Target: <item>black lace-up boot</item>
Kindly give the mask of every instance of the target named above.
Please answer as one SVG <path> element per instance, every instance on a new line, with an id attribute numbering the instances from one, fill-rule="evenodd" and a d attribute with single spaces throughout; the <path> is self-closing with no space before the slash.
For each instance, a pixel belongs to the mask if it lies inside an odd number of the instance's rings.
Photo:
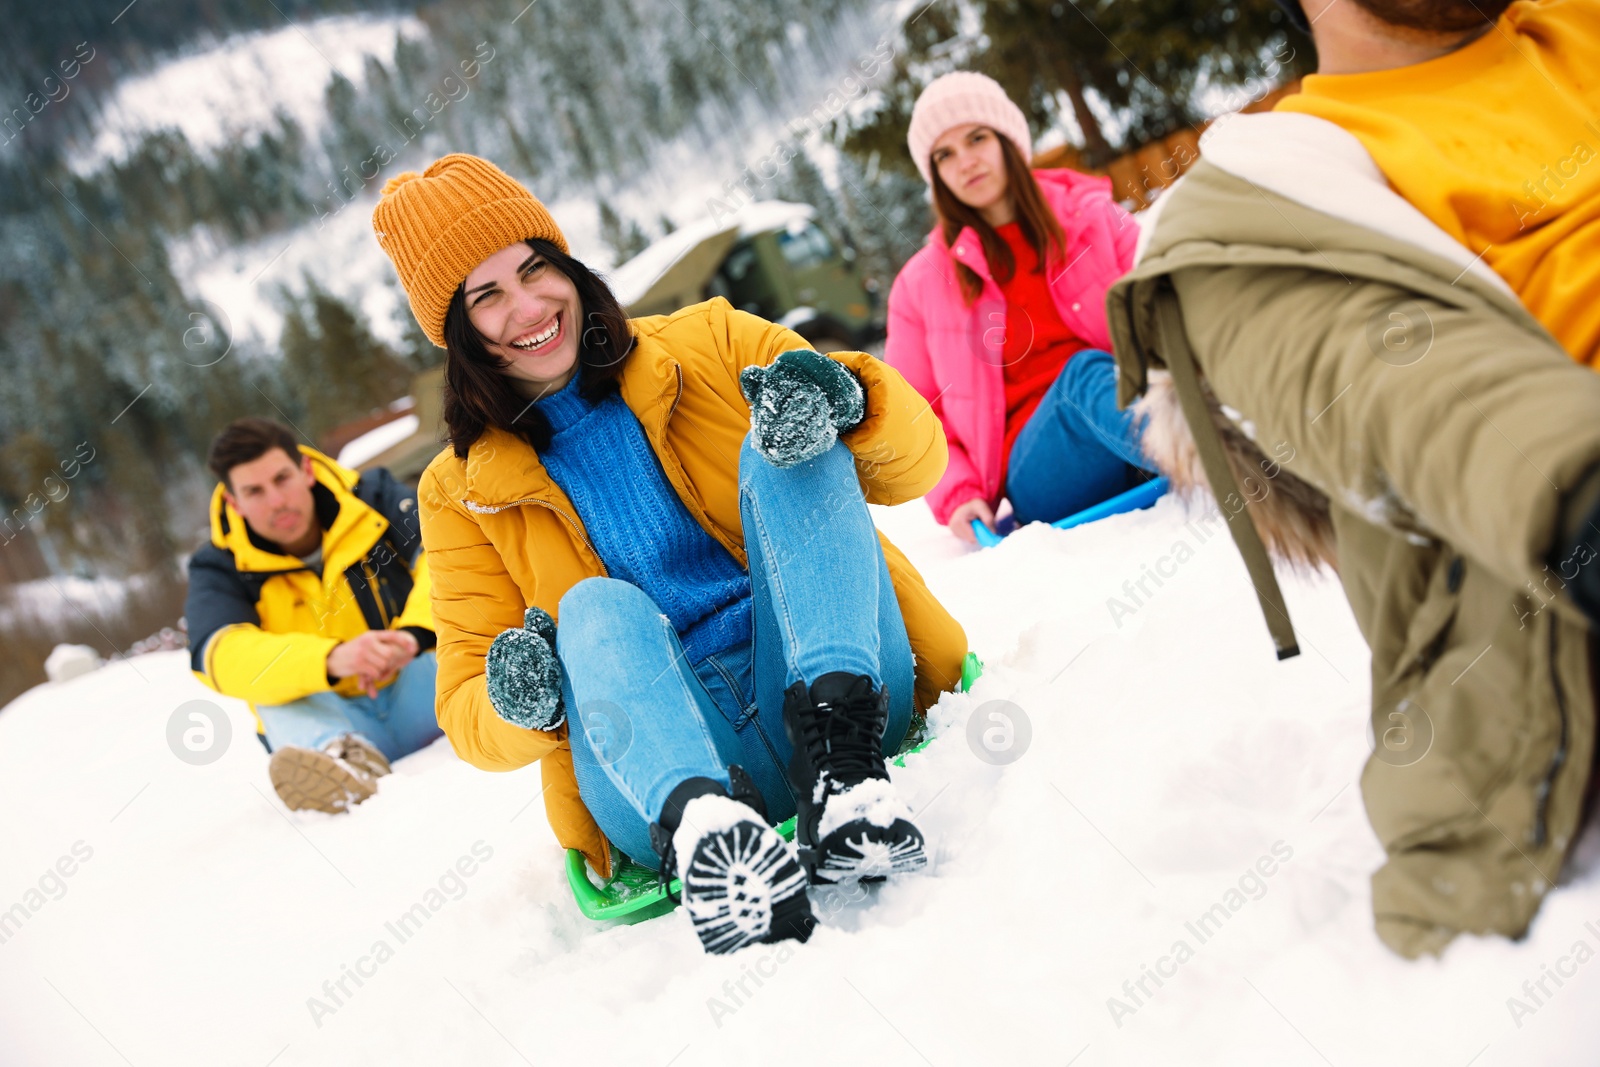
<path id="1" fill-rule="evenodd" d="M 731 791 L 711 778 L 690 778 L 676 787 L 665 802 L 660 820 L 650 827 L 651 842 L 663 859 L 662 877 L 669 885 L 674 876 L 681 882 L 681 900 L 707 953 L 730 953 L 753 943 L 808 939 L 815 925 L 806 890 L 806 878 L 796 859 L 793 846 L 767 825 L 764 800 L 746 773 L 736 765 L 729 768 Z"/>
<path id="2" fill-rule="evenodd" d="M 815 884 L 881 880 L 889 875 L 919 871 L 928 865 L 923 835 L 910 820 L 911 811 L 893 790 L 881 749 L 888 716 L 887 692 L 876 689 L 868 676 L 834 672 L 818 678 L 808 689 L 801 681 L 785 692 L 784 724 L 794 752 L 787 773 L 798 807 L 796 837 L 801 862 Z"/>

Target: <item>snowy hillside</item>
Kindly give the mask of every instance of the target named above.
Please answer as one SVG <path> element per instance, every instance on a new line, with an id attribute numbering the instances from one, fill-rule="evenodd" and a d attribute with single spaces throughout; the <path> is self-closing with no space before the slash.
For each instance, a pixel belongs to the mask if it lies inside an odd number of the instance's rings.
<path id="1" fill-rule="evenodd" d="M 1586 871 L 1551 897 L 1526 943 L 1463 939 L 1440 962 L 1402 963 L 1372 936 L 1367 878 L 1381 859 L 1354 785 L 1366 753 L 1366 652 L 1335 581 L 1288 579 L 1286 591 L 1306 654 L 1279 665 L 1222 522 L 1190 518 L 1171 502 L 1066 533 L 1030 527 L 994 550 L 963 553 L 918 502 L 877 515 L 962 622 L 990 669 L 972 695 L 946 696 L 933 716 L 939 739 L 894 776 L 936 847 L 934 874 L 883 887 L 868 901 L 816 894 L 823 927 L 806 946 L 757 947 L 724 959 L 703 956 L 682 912 L 634 927 L 599 928 L 571 903 L 534 768 L 496 776 L 458 762 L 445 741 L 399 763 L 376 797 L 347 818 L 285 811 L 273 795 L 247 713 L 193 682 L 181 652 L 144 656 L 61 686 L 36 689 L 0 713 L 0 910 L 0 1062 L 8 1065 L 725 1064 L 1431 1065 L 1594 1064 L 1600 967 L 1581 966 L 1600 944 L 1600 886 L 1590 841 Z M 227 703 L 233 736 L 218 761 L 192 767 L 168 748 L 169 721 L 191 699 Z M 989 701 L 1022 710 L 1009 764 L 980 760 Z M 1532 1014 L 1513 1020 L 1506 1001 L 1559 965 L 1566 977 Z"/>
<path id="2" fill-rule="evenodd" d="M 779 196 L 778 183 L 762 179 L 741 188 L 734 184 L 748 168 L 779 177 L 783 168 L 768 167 L 802 147 L 837 185 L 838 150 L 819 133 L 821 122 L 869 97 L 861 87 L 848 97 L 834 91 L 867 58 L 893 52 L 883 35 L 893 23 L 893 9 L 842 14 L 836 26 L 818 30 L 812 60 L 785 72 L 783 105 L 741 100 L 731 113 L 720 101 L 705 103 L 705 122 L 674 138 L 643 134 L 649 160 L 601 181 L 563 185 L 546 178 L 531 183 L 558 221 L 574 255 L 602 272 L 617 258 L 601 238 L 600 199 L 629 219 L 642 219 L 658 230 L 663 218 L 680 227 L 713 222 L 731 206 Z M 426 38 L 427 28 L 415 18 L 331 17 L 269 33 L 239 34 L 121 84 L 91 145 L 74 158 L 74 168 L 85 174 L 125 153 L 140 137 L 160 128 L 178 129 L 200 151 L 274 127 L 281 112 L 313 140 L 329 126 L 325 89 L 336 73 L 363 91 L 367 56 L 389 62 L 398 40 Z M 234 335 L 277 345 L 283 317 L 281 291 L 300 291 L 307 277 L 358 308 L 381 341 L 399 345 L 406 311 L 387 261 L 372 238 L 370 219 L 385 180 L 408 169 L 420 169 L 447 150 L 485 153 L 523 180 L 530 177 L 492 130 L 395 144 L 396 156 L 357 191 L 333 196 L 331 184 L 315 181 L 316 203 L 297 224 L 254 241 L 234 244 L 202 225 L 165 241 L 173 267 L 187 294 L 218 310 Z M 496 110 L 468 94 L 460 110 L 478 121 L 494 117 Z M 541 150 L 562 158 L 571 148 L 558 140 Z M 807 37 L 795 23 L 791 35 L 800 47 Z M 334 175 L 350 160 L 334 159 L 327 170 Z M 716 129 L 714 152 L 707 143 L 705 128 Z M 909 255 L 922 233 L 907 235 Z M 510 51 L 497 62 L 518 62 Z M 545 88 L 524 85 L 523 95 Z"/>
<path id="3" fill-rule="evenodd" d="M 325 90 L 330 78 L 339 73 L 359 87 L 364 81 L 367 56 L 389 61 L 399 37 L 421 38 L 427 30 L 415 17 L 337 16 L 291 25 L 269 32 L 238 34 L 165 63 L 150 72 L 121 81 L 104 108 L 96 135 L 70 162 L 84 176 L 123 157 L 140 137 L 160 129 L 180 130 L 193 147 L 204 152 L 275 126 L 282 115 L 313 135 L 326 124 Z"/>

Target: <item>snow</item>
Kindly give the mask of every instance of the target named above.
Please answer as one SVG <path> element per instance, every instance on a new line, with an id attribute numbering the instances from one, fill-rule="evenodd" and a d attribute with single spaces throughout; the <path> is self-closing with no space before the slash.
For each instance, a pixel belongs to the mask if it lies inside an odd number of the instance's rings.
<path id="1" fill-rule="evenodd" d="M 681 878 L 684 868 L 690 860 L 700 839 L 706 835 L 723 833 L 743 823 L 757 819 L 756 813 L 748 805 L 721 795 L 709 794 L 693 798 L 683 809 L 681 822 L 673 835 L 672 846 L 679 864 L 675 873 Z"/>
<path id="2" fill-rule="evenodd" d="M 265 126 L 279 106 L 300 122 L 312 141 L 328 120 L 321 101 L 334 66 L 360 90 L 365 76 L 364 54 L 390 59 L 396 36 L 422 37 L 427 28 L 411 17 L 381 18 L 335 16 L 272 33 L 236 36 L 123 83 L 92 141 L 71 163 L 84 176 L 123 152 L 148 130 L 175 125 L 199 146 Z M 234 245 L 201 228 L 167 242 L 174 273 L 190 296 L 208 302 L 236 338 L 253 338 L 269 349 L 277 345 L 282 325 L 281 291 L 301 292 L 306 276 L 361 310 L 378 340 L 400 346 L 408 311 L 389 263 L 371 234 L 370 218 L 385 180 L 404 170 L 422 170 L 438 153 L 417 144 L 404 151 L 349 201 L 330 195 L 298 224 L 248 244 Z M 753 196 L 770 197 L 786 165 L 773 172 L 762 161 L 789 158 L 778 149 L 795 141 L 792 122 L 842 84 L 841 71 L 870 54 L 881 33 L 893 24 L 893 12 L 886 8 L 846 21 L 843 38 L 860 42 L 840 55 L 840 71 L 807 64 L 793 71 L 791 100 L 776 112 L 752 104 L 731 115 L 707 101 L 707 121 L 722 133 L 715 152 L 698 136 L 688 134 L 651 145 L 651 164 L 609 186 L 602 197 L 619 213 L 648 227 L 665 215 L 680 226 L 667 240 L 693 227 L 714 234 L 730 222 L 725 207 L 745 202 L 745 167 L 756 168 Z M 639 257 L 626 266 L 640 273 L 637 279 L 603 267 L 614 258 L 601 236 L 598 190 L 588 185 L 564 190 L 531 180 L 530 187 L 561 227 L 573 255 L 602 273 L 622 297 L 637 298 L 681 254 L 685 244 L 651 275 Z M 832 173 L 837 150 L 813 129 L 802 141 L 826 175 Z M 465 143 L 448 149 L 486 152 L 519 180 L 528 181 L 503 149 Z M 753 224 L 766 229 L 760 204 L 751 203 Z"/>
<path id="3" fill-rule="evenodd" d="M 382 425 L 354 439 L 344 446 L 337 458 L 337 462 L 345 466 L 355 468 L 412 436 L 420 427 L 420 418 L 414 414 L 407 414 Z"/>
<path id="4" fill-rule="evenodd" d="M 23 696 L 0 714 L 0 918 L 0 1064 L 164 1064 L 632 1063 L 1205 1065 L 1592 1064 L 1600 1030 L 1600 966 L 1586 965 L 1600 939 L 1595 843 L 1521 943 L 1464 937 L 1440 961 L 1402 962 L 1372 935 L 1368 878 L 1382 858 L 1361 806 L 1357 779 L 1367 752 L 1367 653 L 1335 580 L 1282 575 L 1304 655 L 1280 664 L 1223 523 L 1167 501 L 1068 532 L 1028 526 L 992 550 L 966 551 L 915 502 L 875 515 L 963 624 L 989 669 L 970 695 L 945 695 L 930 717 L 937 739 L 893 778 L 929 839 L 933 872 L 869 890 L 812 891 L 822 927 L 807 945 L 757 946 L 728 957 L 705 957 L 682 911 L 637 926 L 605 928 L 581 917 L 565 886 L 562 855 L 544 818 L 539 769 L 491 775 L 458 761 L 444 741 L 398 762 L 374 798 L 346 817 L 284 811 L 273 795 L 246 706 L 201 688 L 181 652 L 146 655 Z M 174 755 L 208 701 L 232 738 L 212 763 Z M 1533 1014 L 1513 1020 L 1506 1000 L 1559 969 Z"/>
<path id="5" fill-rule="evenodd" d="M 375 187 L 366 200 L 356 199 L 319 219 L 308 217 L 302 226 L 252 242 L 233 244 L 217 240 L 209 231 L 197 230 L 167 243 L 175 274 L 184 281 L 186 291 L 210 304 L 212 313 L 226 325 L 229 338 L 251 337 L 275 347 L 282 328 L 283 312 L 281 295 L 284 290 L 304 296 L 304 279 L 311 276 L 327 291 L 357 307 L 378 340 L 398 346 L 404 338 L 402 315 L 409 316 L 392 267 L 373 237 L 370 220 L 378 195 Z"/>
<path id="6" fill-rule="evenodd" d="M 309 217 L 299 226 L 247 244 L 230 244 L 201 229 L 167 242 L 175 273 L 190 294 L 209 303 L 213 314 L 227 325 L 230 338 L 252 337 L 271 347 L 277 344 L 283 321 L 282 291 L 303 295 L 306 277 L 314 278 L 324 289 L 360 309 L 376 338 L 395 347 L 403 344 L 405 323 L 411 316 L 391 264 L 372 235 L 371 218 L 383 182 L 373 180 L 365 191 L 347 203 L 333 200 L 322 217 Z M 590 201 L 561 200 L 546 204 L 563 229 L 573 253 L 585 262 L 597 264 L 605 261 L 595 208 Z M 392 163 L 384 175 L 423 167 L 427 161 L 420 158 Z"/>
<path id="7" fill-rule="evenodd" d="M 96 649 L 86 645 L 63 643 L 55 646 L 47 657 L 44 666 L 47 678 L 52 682 L 64 682 L 91 672 L 104 664 Z"/>
<path id="8" fill-rule="evenodd" d="M 123 579 L 104 577 L 89 578 L 70 575 L 57 575 L 8 585 L 0 593 L 0 628 L 30 621 L 52 622 L 67 618 L 80 618 L 83 611 L 100 612 L 115 612 L 129 596 L 136 595 L 147 587 L 148 579 L 137 578 Z"/>
<path id="9" fill-rule="evenodd" d="M 422 38 L 428 31 L 415 16 L 336 16 L 290 25 L 275 31 L 238 34 L 197 49 L 190 55 L 163 63 L 149 73 L 121 80 L 106 105 L 93 138 L 69 160 L 75 172 L 86 177 L 105 164 L 122 159 L 144 135 L 166 128 L 178 129 L 199 152 L 214 150 L 229 142 L 276 126 L 280 114 L 295 120 L 312 140 L 327 121 L 324 96 L 329 80 L 338 72 L 359 89 L 364 83 L 366 56 L 390 60 L 398 37 Z"/>
<path id="10" fill-rule="evenodd" d="M 913 818 L 905 801 L 894 784 L 876 779 L 868 779 L 844 791 L 827 798 L 817 829 L 817 840 L 822 840 L 841 826 L 862 819 L 881 827 L 891 827 L 898 818 Z M 816 793 L 821 794 L 825 791 L 820 781 Z M 823 799 L 820 795 L 813 799 Z"/>
<path id="11" fill-rule="evenodd" d="M 232 244 L 201 228 L 168 242 L 168 253 L 186 291 L 207 304 L 233 340 L 249 337 L 272 347 L 278 343 L 283 319 L 281 292 L 303 293 L 306 277 L 314 278 L 324 289 L 360 309 L 376 338 L 396 347 L 404 342 L 404 317 L 410 317 L 391 264 L 373 237 L 370 221 L 382 183 L 374 180 L 364 192 L 348 202 L 331 201 L 322 217 L 307 217 L 300 226 L 250 243 Z M 600 269 L 609 257 L 601 238 L 595 201 L 565 197 L 546 203 L 576 257 L 600 271 L 625 307 L 640 297 L 681 257 L 706 238 L 738 225 L 744 237 L 815 216 L 811 207 L 779 201 L 756 201 L 714 223 L 708 215 L 682 226 L 615 270 Z M 709 179 L 684 178 L 682 193 L 673 200 L 698 213 L 715 190 Z M 394 162 L 384 174 L 422 167 L 426 159 Z"/>

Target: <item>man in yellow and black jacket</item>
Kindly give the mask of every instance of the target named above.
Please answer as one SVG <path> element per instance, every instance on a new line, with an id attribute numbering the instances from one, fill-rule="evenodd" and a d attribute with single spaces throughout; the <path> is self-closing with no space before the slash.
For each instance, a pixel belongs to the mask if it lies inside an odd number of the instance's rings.
<path id="1" fill-rule="evenodd" d="M 297 442 L 290 429 L 268 419 L 236 419 L 213 440 L 207 463 L 220 480 L 211 501 L 211 541 L 191 557 L 186 613 L 194 671 L 207 686 L 250 702 L 270 756 L 269 776 L 288 808 L 342 812 L 376 792 L 376 778 L 389 773 L 389 761 L 418 750 L 441 735 L 435 715 L 435 637 L 414 492 L 380 469 L 360 474 Z"/>

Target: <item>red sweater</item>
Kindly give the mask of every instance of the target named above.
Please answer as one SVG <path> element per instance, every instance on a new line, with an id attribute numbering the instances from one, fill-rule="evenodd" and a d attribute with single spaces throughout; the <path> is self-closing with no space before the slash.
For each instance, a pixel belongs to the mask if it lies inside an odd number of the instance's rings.
<path id="1" fill-rule="evenodd" d="M 1011 280 L 1000 286 L 1006 302 L 1005 338 L 1002 351 L 1006 409 L 1002 470 L 1002 485 L 1011 451 L 1019 434 L 1072 355 L 1088 346 L 1065 325 L 1051 297 L 1047 273 L 1035 271 L 1040 258 L 1025 238 L 1018 223 L 1013 222 L 997 228 L 997 233 L 1008 243 L 1017 266 Z"/>

